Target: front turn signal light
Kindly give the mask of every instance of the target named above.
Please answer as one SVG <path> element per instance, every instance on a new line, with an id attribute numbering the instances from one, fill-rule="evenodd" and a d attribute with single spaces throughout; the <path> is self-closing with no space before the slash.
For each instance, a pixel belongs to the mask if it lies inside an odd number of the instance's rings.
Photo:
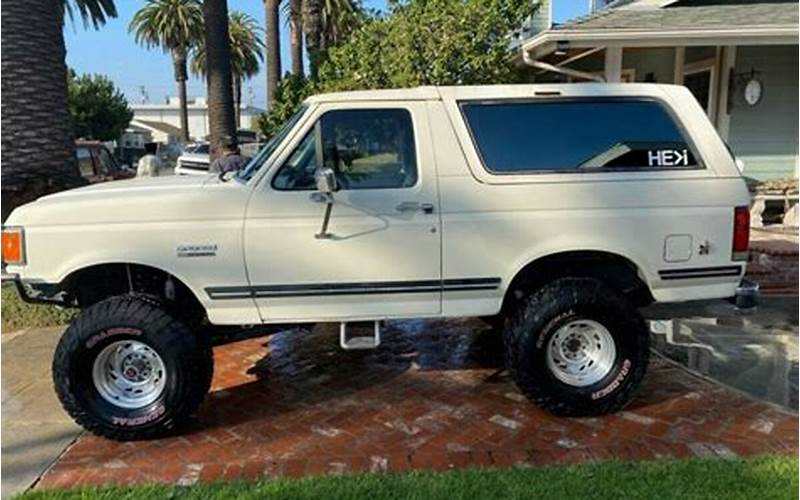
<path id="1" fill-rule="evenodd" d="M 24 240 L 24 233 L 22 227 L 4 227 L 2 230 L 2 260 L 3 264 L 17 265 L 21 265 L 25 264 Z"/>

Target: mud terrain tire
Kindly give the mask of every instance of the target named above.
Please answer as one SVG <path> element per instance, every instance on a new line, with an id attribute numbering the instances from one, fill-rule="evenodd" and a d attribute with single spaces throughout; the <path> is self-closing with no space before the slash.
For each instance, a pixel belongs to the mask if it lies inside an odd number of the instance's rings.
<path id="1" fill-rule="evenodd" d="M 536 405 L 554 414 L 562 416 L 596 416 L 620 410 L 631 400 L 645 373 L 649 359 L 649 332 L 641 315 L 624 297 L 598 280 L 587 278 L 561 278 L 546 285 L 521 302 L 518 308 L 506 324 L 504 335 L 504 353 L 505 363 L 519 389 Z M 593 369 L 586 352 L 598 359 L 603 348 L 607 352 L 604 365 L 609 368 L 599 371 L 595 370 L 595 376 L 580 379 Z"/>
<path id="2" fill-rule="evenodd" d="M 133 296 L 114 296 L 88 307 L 79 314 L 60 339 L 53 360 L 52 371 L 56 392 L 63 407 L 78 424 L 95 434 L 119 441 L 156 438 L 173 432 L 199 407 L 209 389 L 213 372 L 213 358 L 210 346 L 156 302 Z M 135 392 L 153 387 L 140 400 Z M 126 383 L 120 386 L 119 379 Z"/>

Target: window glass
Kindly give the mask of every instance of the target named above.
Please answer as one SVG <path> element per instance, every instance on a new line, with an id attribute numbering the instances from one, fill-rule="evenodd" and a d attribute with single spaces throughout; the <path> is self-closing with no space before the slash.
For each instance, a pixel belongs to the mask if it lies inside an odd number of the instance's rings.
<path id="1" fill-rule="evenodd" d="M 367 110 L 340 110 L 325 113 L 317 125 L 321 139 L 320 149 L 316 147 L 316 129 L 311 130 L 273 179 L 273 186 L 277 189 L 314 189 L 314 178 L 317 149 L 321 152 L 324 164 L 335 171 L 341 190 L 404 188 L 413 186 L 417 179 L 416 157 L 411 118 L 408 111 L 399 109 L 371 109 Z"/>
<path id="2" fill-rule="evenodd" d="M 245 168 L 239 171 L 237 178 L 242 181 L 247 181 L 253 177 L 288 135 L 308 110 L 308 106 L 304 104 L 300 107 L 268 141 L 255 157 L 249 162 Z"/>
<path id="3" fill-rule="evenodd" d="M 80 173 L 83 177 L 93 176 L 94 174 L 93 159 L 92 161 L 91 153 L 89 149 L 85 147 L 76 147 L 76 155 L 78 162 Z"/>
<path id="4" fill-rule="evenodd" d="M 97 150 L 97 159 L 98 157 L 101 172 L 105 174 L 109 174 L 117 170 L 118 170 L 116 163 L 114 159 L 105 148 L 101 148 Z"/>
<path id="5" fill-rule="evenodd" d="M 315 151 L 314 130 L 312 129 L 303 140 L 284 164 L 273 180 L 273 187 L 280 190 L 306 190 L 315 189 L 315 180 L 314 176 L 316 168 Z"/>
<path id="6" fill-rule="evenodd" d="M 674 121 L 662 106 L 653 101 L 605 100 L 585 100 L 581 101 L 541 102 L 462 103 L 462 110 L 485 166 L 490 172 L 501 173 L 548 171 L 595 171 L 629 169 L 697 168 L 697 161 Z"/>

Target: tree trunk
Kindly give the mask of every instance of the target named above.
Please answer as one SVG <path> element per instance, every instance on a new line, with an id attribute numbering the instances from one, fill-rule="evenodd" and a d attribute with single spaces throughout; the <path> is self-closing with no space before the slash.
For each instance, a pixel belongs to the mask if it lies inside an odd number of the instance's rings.
<path id="1" fill-rule="evenodd" d="M 220 140 L 224 137 L 228 137 L 235 142 L 236 138 L 236 132 L 233 99 L 233 87 L 230 58 L 227 0 L 204 0 L 203 11 L 205 26 L 205 36 L 209 123 L 211 151 L 212 161 L 220 154 Z"/>
<path id="2" fill-rule="evenodd" d="M 2 108 L 1 112 L 2 184 L 2 220 L 5 221 L 13 208 L 47 194 L 87 183 L 80 175 L 74 155 L 74 138 L 67 100 L 67 78 L 62 14 L 52 0 L 2 0 L 3 13 L 0 24 L 2 51 Z"/>
<path id="3" fill-rule="evenodd" d="M 320 55 L 322 29 L 321 8 L 320 0 L 303 0 L 303 26 L 305 33 L 306 46 L 309 57 L 309 67 L 311 80 L 316 82 Z"/>
<path id="4" fill-rule="evenodd" d="M 303 33 L 302 10 L 303 0 L 290 0 L 290 17 L 289 21 L 290 29 L 290 41 L 291 55 L 292 73 L 299 76 L 304 76 L 303 61 Z"/>
<path id="5" fill-rule="evenodd" d="M 264 0 L 266 22 L 265 39 L 267 59 L 267 109 L 269 110 L 272 104 L 277 89 L 281 74 L 280 48 L 279 27 L 279 14 L 280 0 Z"/>
<path id="6" fill-rule="evenodd" d="M 189 133 L 187 95 L 186 83 L 187 77 L 187 60 L 186 51 L 182 49 L 175 49 L 173 52 L 174 75 L 178 88 L 180 114 L 181 137 L 184 142 L 189 142 L 190 138 Z"/>
<path id="7" fill-rule="evenodd" d="M 237 130 L 241 127 L 241 79 L 233 77 L 233 93 L 235 116 L 235 122 Z"/>

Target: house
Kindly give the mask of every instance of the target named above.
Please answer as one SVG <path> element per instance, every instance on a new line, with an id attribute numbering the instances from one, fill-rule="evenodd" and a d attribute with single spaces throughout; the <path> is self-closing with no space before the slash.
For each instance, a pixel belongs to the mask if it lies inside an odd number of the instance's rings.
<path id="1" fill-rule="evenodd" d="M 171 124 L 159 121 L 153 121 L 134 118 L 131 122 L 129 128 L 140 133 L 144 136 L 149 136 L 150 141 L 168 145 L 174 145 L 180 143 L 182 134 L 180 128 Z"/>
<path id="2" fill-rule="evenodd" d="M 683 84 L 691 90 L 737 158 L 742 161 L 744 175 L 760 181 L 798 176 L 798 0 L 592 0 L 593 13 L 556 26 L 550 23 L 542 30 L 530 21 L 518 42 L 520 61 L 530 67 L 529 79 L 536 82 L 561 81 L 653 82 Z M 549 18 L 549 4 L 545 1 L 541 11 Z"/>
<path id="3" fill-rule="evenodd" d="M 166 124 L 180 129 L 180 113 L 179 98 L 170 96 L 164 103 L 148 103 L 140 104 L 132 103 L 130 106 L 134 113 L 134 120 L 139 122 L 158 123 Z M 203 140 L 209 135 L 208 106 L 205 98 L 198 97 L 187 101 L 189 133 L 192 140 Z M 258 108 L 243 104 L 240 109 L 240 127 L 245 128 L 252 128 L 252 119 L 265 111 Z M 162 142 L 155 137 L 156 142 Z"/>

